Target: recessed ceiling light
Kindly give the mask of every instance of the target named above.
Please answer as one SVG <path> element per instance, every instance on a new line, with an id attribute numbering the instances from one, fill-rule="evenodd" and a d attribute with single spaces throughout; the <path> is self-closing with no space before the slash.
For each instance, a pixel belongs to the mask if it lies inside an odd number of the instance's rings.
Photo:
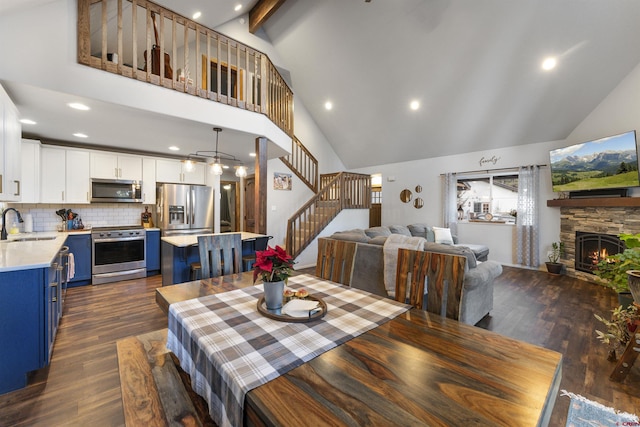
<path id="1" fill-rule="evenodd" d="M 81 103 L 69 103 L 68 106 L 74 109 L 85 111 L 89 110 L 91 109 L 87 106 Z"/>
<path id="2" fill-rule="evenodd" d="M 333 106 L 331 102 L 330 101 L 326 101 L 324 105 L 326 110 L 332 110 Z"/>
<path id="3" fill-rule="evenodd" d="M 557 62 L 556 58 L 552 57 L 547 57 L 549 58 L 545 58 L 541 65 L 542 69 L 547 71 L 552 69 L 556 67 L 557 63 Z"/>
<path id="4" fill-rule="evenodd" d="M 83 133 L 74 133 L 73 136 L 80 138 L 88 138 L 88 135 L 87 135 Z"/>
<path id="5" fill-rule="evenodd" d="M 167 148 L 169 148 L 169 150 L 174 151 L 178 151 L 180 150 L 179 147 L 175 146 L 171 146 Z"/>
<path id="6" fill-rule="evenodd" d="M 200 15 L 202 15 L 200 11 L 195 12 L 192 16 L 192 19 L 195 20 L 196 20 L 202 16 Z"/>
<path id="7" fill-rule="evenodd" d="M 256 153 L 255 152 L 251 152 L 250 154 L 249 152 L 250 157 L 256 157 Z"/>
<path id="8" fill-rule="evenodd" d="M 414 100 L 410 102 L 410 106 L 411 110 L 418 110 L 420 107 L 420 102 L 416 100 Z"/>
<path id="9" fill-rule="evenodd" d="M 234 9 L 236 12 L 241 10 L 242 8 L 242 4 L 237 4 Z"/>
<path id="10" fill-rule="evenodd" d="M 31 125 L 33 125 L 38 124 L 34 121 L 29 119 L 21 119 L 20 122 L 24 124 Z"/>

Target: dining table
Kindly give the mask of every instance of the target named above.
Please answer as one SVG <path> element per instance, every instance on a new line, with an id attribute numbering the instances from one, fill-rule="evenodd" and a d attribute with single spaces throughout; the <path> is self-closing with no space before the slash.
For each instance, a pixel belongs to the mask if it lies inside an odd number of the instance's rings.
<path id="1" fill-rule="evenodd" d="M 233 359 L 245 359 L 248 363 L 220 373 L 213 365 L 202 370 L 207 373 L 191 380 L 196 392 L 204 396 L 227 380 L 241 408 L 241 419 L 214 419 L 221 425 L 270 426 L 333 425 L 528 426 L 547 426 L 554 405 L 562 375 L 562 354 L 553 351 L 386 299 L 306 274 L 292 276 L 287 286 L 294 290 L 305 287 L 311 295 L 319 295 L 326 302 L 327 314 L 308 323 L 290 323 L 261 316 L 257 306 L 262 290 L 260 286 L 254 286 L 251 271 L 245 273 L 163 287 L 156 290 L 156 301 L 169 315 L 168 349 L 174 351 L 184 370 L 194 374 L 190 351 L 196 358 L 221 356 L 225 367 Z M 292 348 L 288 342 L 304 336 L 294 348 L 298 351 L 300 342 L 307 344 L 294 362 L 287 358 L 284 366 L 274 367 L 259 381 L 240 391 L 246 384 L 247 373 L 254 377 L 257 367 L 264 369 Z M 349 333 L 324 347 L 315 341 L 332 341 L 327 325 L 343 324 Z M 208 399 L 210 414 L 220 413 L 227 414 L 231 407 L 228 399 Z M 379 316 L 362 329 L 368 315 L 377 311 Z M 187 338 L 195 329 L 197 338 Z M 309 330 L 314 338 L 304 335 Z"/>

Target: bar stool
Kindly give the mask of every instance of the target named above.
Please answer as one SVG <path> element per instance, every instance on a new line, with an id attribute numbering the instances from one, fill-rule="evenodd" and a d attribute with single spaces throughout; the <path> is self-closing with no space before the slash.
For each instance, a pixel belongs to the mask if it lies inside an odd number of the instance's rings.
<path id="1" fill-rule="evenodd" d="M 202 267 L 200 262 L 194 262 L 190 264 L 190 279 L 191 281 L 200 280 L 201 278 L 201 273 Z"/>
<path id="2" fill-rule="evenodd" d="M 243 271 L 248 271 L 252 269 L 256 259 L 256 251 L 262 251 L 266 250 L 268 245 L 268 241 L 274 237 L 272 236 L 265 236 L 261 237 L 257 237 L 253 239 L 252 250 L 243 255 L 242 259 L 243 265 Z"/>

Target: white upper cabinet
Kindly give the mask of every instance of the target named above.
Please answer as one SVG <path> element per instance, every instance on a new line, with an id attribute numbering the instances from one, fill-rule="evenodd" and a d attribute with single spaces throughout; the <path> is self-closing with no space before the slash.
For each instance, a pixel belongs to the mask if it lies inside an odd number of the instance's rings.
<path id="1" fill-rule="evenodd" d="M 41 169 L 40 202 L 45 203 L 88 204 L 90 200 L 90 157 L 88 151 L 69 149 L 58 147 L 42 146 L 41 151 Z"/>
<path id="2" fill-rule="evenodd" d="M 21 125 L 19 121 L 18 111 L 14 104 L 0 85 L 0 201 L 16 202 L 21 200 Z"/>
<path id="3" fill-rule="evenodd" d="M 156 159 L 150 158 L 143 158 L 143 168 L 142 191 L 142 196 L 143 204 L 156 204 Z"/>
<path id="4" fill-rule="evenodd" d="M 41 145 L 39 141 L 35 140 L 23 139 L 21 145 L 21 166 L 22 172 L 21 191 L 22 195 L 21 200 L 22 203 L 39 203 L 40 187 L 40 155 Z"/>
<path id="5" fill-rule="evenodd" d="M 143 173 L 142 166 L 142 159 L 140 156 L 128 155 L 105 152 L 90 152 L 90 178 L 126 180 L 141 181 Z"/>
<path id="6" fill-rule="evenodd" d="M 205 185 L 205 173 L 206 167 L 204 163 L 192 163 L 193 167 L 189 170 L 183 162 L 178 160 L 157 159 L 156 162 L 156 181 L 163 183 L 171 183 L 192 184 Z"/>

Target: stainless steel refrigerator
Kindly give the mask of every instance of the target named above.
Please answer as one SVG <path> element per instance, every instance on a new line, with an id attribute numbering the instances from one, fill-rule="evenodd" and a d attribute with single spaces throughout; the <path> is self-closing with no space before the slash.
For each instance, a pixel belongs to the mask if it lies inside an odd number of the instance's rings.
<path id="1" fill-rule="evenodd" d="M 200 185 L 166 184 L 157 184 L 157 207 L 158 225 L 161 229 L 163 236 L 186 234 L 200 234 L 213 232 L 214 217 L 213 206 L 214 200 L 212 187 Z"/>

